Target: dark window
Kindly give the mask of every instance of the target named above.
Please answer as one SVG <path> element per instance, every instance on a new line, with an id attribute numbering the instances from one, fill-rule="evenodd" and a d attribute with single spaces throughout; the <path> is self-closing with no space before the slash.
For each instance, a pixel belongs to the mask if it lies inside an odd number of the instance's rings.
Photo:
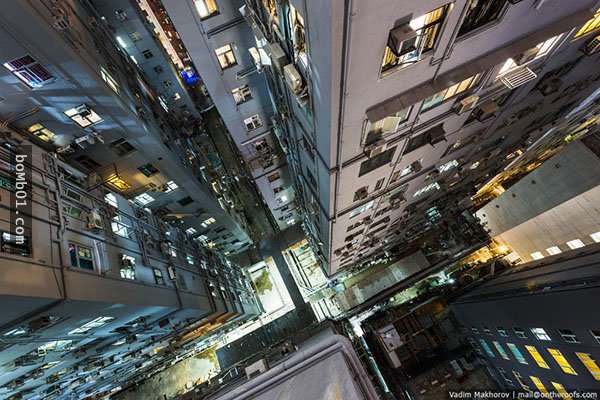
<path id="1" fill-rule="evenodd" d="M 90 170 L 94 170 L 102 166 L 100 164 L 89 157 L 85 155 L 81 155 L 74 159 L 77 162 L 87 169 Z"/>
<path id="2" fill-rule="evenodd" d="M 123 138 L 120 138 L 110 143 L 109 147 L 119 156 L 123 156 L 135 151 L 135 148 L 128 142 Z"/>
<path id="3" fill-rule="evenodd" d="M 177 201 L 181 206 L 185 206 L 192 203 L 194 200 L 189 196 L 187 196 Z"/>
<path id="4" fill-rule="evenodd" d="M 144 174 L 145 176 L 150 177 L 153 175 L 158 173 L 159 171 L 157 168 L 152 165 L 152 164 L 149 163 L 139 167 L 138 166 L 138 170 Z"/>
<path id="5" fill-rule="evenodd" d="M 442 123 L 436 126 L 421 134 L 414 136 L 410 138 L 406 148 L 404 154 L 407 154 L 424 146 L 424 145 L 429 144 L 433 146 L 441 141 L 445 141 L 445 132 Z"/>
<path id="6" fill-rule="evenodd" d="M 575 333 L 572 331 L 568 329 L 560 329 L 559 332 L 564 341 L 568 343 L 579 343 L 579 341 Z"/>
<path id="7" fill-rule="evenodd" d="M 491 22 L 497 20 L 508 1 L 506 0 L 470 0 L 467 6 L 467 12 L 459 31 L 458 37 L 462 36 Z"/>
<path id="8" fill-rule="evenodd" d="M 165 281 L 161 270 L 157 268 L 153 268 L 153 273 L 155 281 L 156 284 L 161 285 L 165 285 Z"/>
<path id="9" fill-rule="evenodd" d="M 160 74 L 164 71 L 163 70 L 162 66 L 158 65 L 153 68 L 153 71 L 154 69 L 155 73 Z"/>
<path id="10" fill-rule="evenodd" d="M 522 328 L 514 328 L 515 335 L 520 338 L 525 339 L 527 338 L 527 336 L 525 332 Z"/>
<path id="11" fill-rule="evenodd" d="M 359 177 L 364 175 L 382 166 L 390 163 L 394 155 L 397 146 L 395 146 L 379 154 L 374 157 L 362 162 L 360 166 Z"/>
<path id="12" fill-rule="evenodd" d="M 146 59 L 149 59 L 153 57 L 153 53 L 149 50 L 144 50 L 142 53 Z"/>

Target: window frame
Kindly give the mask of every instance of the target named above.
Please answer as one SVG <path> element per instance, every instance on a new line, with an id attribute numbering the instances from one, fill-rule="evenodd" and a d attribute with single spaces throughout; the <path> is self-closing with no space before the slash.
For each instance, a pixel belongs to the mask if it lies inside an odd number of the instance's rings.
<path id="1" fill-rule="evenodd" d="M 194 7 L 201 21 L 203 21 L 209 18 L 216 16 L 220 14 L 220 10 L 216 1 L 217 0 L 194 0 Z M 205 15 L 202 15 L 201 11 L 198 6 L 199 2 L 203 5 L 207 12 Z M 214 10 L 210 12 L 207 2 L 212 4 L 214 6 Z"/>
<path id="2" fill-rule="evenodd" d="M 237 65 L 237 59 L 235 55 L 233 43 L 228 43 L 214 49 L 214 52 L 217 58 L 218 63 L 222 72 Z M 221 61 L 226 61 L 225 66 Z M 225 57 L 222 59 L 221 57 Z M 232 62 L 231 57 L 233 60 Z"/>
<path id="3" fill-rule="evenodd" d="M 94 258 L 94 253 L 93 248 L 88 246 L 79 244 L 75 242 L 70 241 L 68 244 L 68 248 L 69 258 L 71 263 L 70 267 L 77 268 L 89 271 L 95 271 L 96 265 Z M 91 264 L 91 268 L 81 266 L 81 256 L 79 251 L 81 247 L 82 248 L 89 251 L 90 256 L 88 260 L 88 258 L 84 258 L 85 261 L 89 261 Z M 71 246 L 74 246 L 75 254 L 74 252 L 75 258 L 73 258 L 73 254 L 71 254 Z"/>

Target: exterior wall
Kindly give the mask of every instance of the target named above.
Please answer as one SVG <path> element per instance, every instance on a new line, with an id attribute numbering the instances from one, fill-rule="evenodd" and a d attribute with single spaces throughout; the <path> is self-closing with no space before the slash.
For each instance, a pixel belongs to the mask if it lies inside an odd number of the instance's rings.
<path id="1" fill-rule="evenodd" d="M 600 387 L 597 376 L 593 376 L 582 363 L 576 353 L 588 353 L 595 362 L 600 358 L 600 343 L 591 333 L 599 316 L 598 311 L 593 305 L 599 293 L 596 285 L 592 283 L 597 279 L 597 266 L 600 258 L 597 246 L 584 254 L 548 263 L 533 262 L 494 278 L 454 302 L 452 309 L 479 355 L 490 368 L 499 384 L 507 390 L 522 390 L 521 386 L 514 373 L 521 374 L 523 383 L 532 390 L 538 391 L 530 376 L 539 378 L 548 391 L 555 391 L 552 381 L 564 386 L 568 392 L 576 390 L 596 392 Z M 576 374 L 564 372 L 547 349 L 559 350 Z M 525 346 L 535 347 L 549 368 L 539 367 Z M 566 329 L 575 334 L 577 343 L 566 342 L 559 332 Z M 531 328 L 543 328 L 550 340 L 540 340 L 533 335 Z M 513 343 L 525 358 L 519 363 L 513 352 L 508 348 L 507 343 Z M 503 358 L 493 343 L 495 340 L 507 353 L 507 359 Z M 492 355 L 487 354 L 480 341 L 486 342 L 491 349 Z M 515 328 L 524 330 L 526 337 L 518 337 L 515 333 Z M 502 334 L 498 330 L 506 330 L 506 335 Z M 590 282 L 583 287 L 581 282 Z M 501 369 L 507 379 L 502 376 Z"/>
<path id="2" fill-rule="evenodd" d="M 273 110 L 265 79 L 258 70 L 248 50 L 257 45 L 250 27 L 245 23 L 239 9 L 244 3 L 238 0 L 218 1 L 218 14 L 201 19 L 192 0 L 180 1 L 167 1 L 163 2 L 207 88 L 221 117 L 249 170 L 250 174 L 275 220 L 279 229 L 285 229 L 298 220 L 294 202 L 295 196 L 284 155 L 272 131 Z M 237 65 L 222 70 L 214 51 L 228 44 L 232 46 Z M 233 90 L 247 84 L 253 98 L 237 105 L 232 94 Z M 263 125 L 253 130 L 247 130 L 244 120 L 257 114 Z M 287 193 L 273 191 L 281 189 Z"/>
<path id="3" fill-rule="evenodd" d="M 562 116 L 568 103 L 589 95 L 594 87 L 586 85 L 574 96 L 557 100 L 558 94 L 544 95 L 535 88 L 545 74 L 566 63 L 580 58 L 575 68 L 564 76 L 566 87 L 586 79 L 597 79 L 591 57 L 582 57 L 579 49 L 586 40 L 572 41 L 574 32 L 590 17 L 597 4 L 593 1 L 547 4 L 537 7 L 525 2 L 505 5 L 498 19 L 460 38 L 456 38 L 467 11 L 467 1 L 454 2 L 441 28 L 437 44 L 412 66 L 381 75 L 380 66 L 389 31 L 403 21 L 419 16 L 445 4 L 441 1 L 409 2 L 381 2 L 376 8 L 366 1 L 357 1 L 348 6 L 341 3 L 294 1 L 278 3 L 278 19 L 270 16 L 260 2 L 247 1 L 247 17 L 258 38 L 264 37 L 269 44 L 263 48 L 268 53 L 273 43 L 278 43 L 301 75 L 308 92 L 308 105 L 300 106 L 286 84 L 279 68 L 264 67 L 273 76 L 268 81 L 280 113 L 292 112 L 294 118 L 280 117 L 278 129 L 286 145 L 298 192 L 307 216 L 304 222 L 312 244 L 319 252 L 329 274 L 378 258 L 382 253 L 407 240 L 405 233 L 414 228 L 424 232 L 433 228 L 424 215 L 433 206 L 443 215 L 471 196 L 489 179 L 509 163 L 506 157 L 518 150 L 522 151 L 542 136 L 541 126 L 550 122 L 539 119 L 550 114 Z M 386 149 L 396 148 L 390 161 L 359 177 L 360 166 L 371 158 L 365 146 L 366 127 L 369 123 L 407 106 L 412 106 L 407 119 L 384 138 Z M 539 78 L 511 90 L 495 78 L 506 60 L 562 32 L 551 51 L 527 64 Z M 478 83 L 472 88 L 427 110 L 423 108 L 423 99 L 477 73 L 481 74 Z M 294 57 L 293 36 L 287 18 L 291 5 L 303 16 L 308 63 Z M 494 102 L 499 108 L 483 119 L 480 108 L 457 113 L 457 102 L 471 94 L 479 96 L 478 105 Z M 444 138 L 407 152 L 410 141 L 428 134 L 438 125 L 442 126 Z M 393 175 L 405 170 L 417 161 L 421 162 L 419 169 L 394 181 Z M 388 216 L 385 228 L 368 233 L 368 225 Z M 440 188 L 418 194 L 423 188 L 436 183 Z M 362 228 L 364 232 L 353 236 L 350 244 L 345 238 Z M 368 217 L 361 228 L 350 228 Z M 528 113 L 515 114 L 531 106 Z M 396 195 L 397 200 L 390 202 L 389 195 Z M 356 195 L 363 187 L 365 195 Z M 465 145 L 452 147 L 460 141 Z"/>
<path id="4" fill-rule="evenodd" d="M 240 268 L 199 245 L 178 228 L 166 224 L 150 213 L 116 195 L 118 208 L 108 204 L 103 199 L 106 189 L 87 189 L 82 174 L 39 147 L 27 142 L 18 133 L 7 131 L 0 154 L 4 166 L 10 165 L 11 156 L 6 149 L 9 142 L 15 147 L 17 138 L 33 149 L 30 161 L 32 197 L 31 227 L 25 233 L 29 246 L 17 253 L 11 250 L 6 234 L 15 234 L 10 219 L 15 210 L 11 200 L 14 189 L 4 183 L 1 189 L 0 228 L 2 232 L 0 256 L 3 272 L 0 282 L 0 301 L 5 309 L 0 320 L 0 358 L 2 364 L 0 387 L 9 393 L 36 393 L 45 398 L 56 398 L 74 392 L 81 396 L 116 388 L 178 357 L 183 357 L 193 350 L 182 335 L 204 326 L 205 333 L 234 319 L 250 318 L 258 312 L 251 288 Z M 72 245 L 90 250 L 92 263 L 91 269 L 73 261 Z M 75 329 L 98 317 L 112 318 L 105 325 L 82 334 L 71 333 Z M 66 349 L 49 351 L 47 356 L 40 355 L 39 347 L 58 340 L 71 341 Z M 115 216 L 128 225 L 130 234 L 124 238 L 111 230 Z M 133 277 L 123 277 L 123 255 L 134 258 Z M 57 319 L 48 328 L 34 322 L 43 316 Z M 15 182 L 9 167 L 1 170 L 3 182 Z M 68 388 L 52 385 L 58 379 L 72 382 Z M 158 352 L 170 343 L 175 346 L 170 352 Z M 128 344 L 112 347 L 113 343 L 126 339 Z M 155 279 L 156 270 L 161 272 L 162 281 Z M 92 218 L 101 220 L 91 225 Z M 143 321 L 132 322 L 141 317 Z"/>
<path id="5" fill-rule="evenodd" d="M 6 99 L 1 105 L 3 115 L 11 115 L 9 122 L 13 127 L 25 130 L 35 123 L 41 123 L 56 134 L 51 142 L 41 144 L 59 153 L 85 170 L 96 173 L 95 183 L 104 182 L 116 174 L 130 186 L 122 192 L 129 199 L 143 193 L 150 193 L 155 200 L 146 207 L 187 218 L 188 225 L 201 232 L 200 222 L 214 216 L 218 225 L 236 237 L 239 242 L 223 250 L 235 251 L 245 244 L 249 244 L 249 238 L 243 229 L 243 221 L 217 197 L 203 173 L 201 157 L 193 157 L 181 146 L 182 142 L 194 139 L 181 123 L 159 106 L 157 95 L 142 72 L 116 43 L 115 38 L 105 25 L 85 4 L 65 3 L 55 10 L 39 5 L 12 3 L 3 12 L 1 40 L 4 62 L 29 54 L 42 64 L 56 79 L 41 87 L 30 90 L 6 69 L 2 69 L 1 88 Z M 103 120 L 87 128 L 81 128 L 62 112 L 82 104 L 90 106 Z M 68 16 L 69 27 L 63 31 L 53 28 L 52 17 L 58 10 Z M 134 150 L 119 153 L 111 144 L 123 138 Z M 116 81 L 116 93 L 102 80 L 100 67 Z M 149 163 L 159 171 L 149 176 L 143 174 L 138 168 Z M 179 186 L 177 190 L 166 192 L 163 185 L 172 180 Z M 191 201 L 186 204 L 179 201 L 189 197 Z"/>
<path id="6" fill-rule="evenodd" d="M 598 174 L 600 167 L 600 159 L 582 142 L 574 142 L 534 171 L 527 175 L 497 198 L 493 200 L 477 212 L 477 215 L 489 230 L 491 235 L 512 248 L 523 261 L 531 261 L 533 252 L 540 252 L 544 256 L 551 256 L 546 249 L 556 246 L 562 251 L 571 251 L 566 242 L 579 238 L 586 245 L 596 243 L 590 235 L 600 231 L 600 214 L 597 206 L 600 202 L 600 178 Z"/>

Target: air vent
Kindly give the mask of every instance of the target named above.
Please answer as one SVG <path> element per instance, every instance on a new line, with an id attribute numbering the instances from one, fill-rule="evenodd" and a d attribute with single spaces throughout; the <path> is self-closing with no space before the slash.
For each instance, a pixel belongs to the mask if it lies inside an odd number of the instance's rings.
<path id="1" fill-rule="evenodd" d="M 521 67 L 509 72 L 502 76 L 501 80 L 508 89 L 514 89 L 531 81 L 538 77 L 532 70 L 527 67 Z"/>

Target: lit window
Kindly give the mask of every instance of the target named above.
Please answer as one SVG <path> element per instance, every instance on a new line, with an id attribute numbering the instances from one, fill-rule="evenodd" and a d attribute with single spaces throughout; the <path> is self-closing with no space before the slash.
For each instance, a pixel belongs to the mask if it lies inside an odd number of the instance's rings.
<path id="1" fill-rule="evenodd" d="M 178 187 L 178 186 L 173 180 L 169 181 L 164 185 L 163 190 L 165 193 L 169 193 L 179 188 Z"/>
<path id="2" fill-rule="evenodd" d="M 131 187 L 131 185 L 126 182 L 116 174 L 113 174 L 106 179 L 106 183 L 121 191 L 125 191 Z"/>
<path id="3" fill-rule="evenodd" d="M 252 99 L 252 95 L 250 89 L 248 85 L 243 85 L 243 86 L 236 88 L 232 90 L 232 94 L 236 105 L 239 105 Z"/>
<path id="4" fill-rule="evenodd" d="M 113 219 L 111 223 L 111 227 L 113 232 L 118 235 L 122 237 L 128 238 L 129 236 L 129 226 L 127 225 L 123 222 L 123 217 L 120 215 L 116 215 Z"/>
<path id="5" fill-rule="evenodd" d="M 459 164 L 457 160 L 452 160 L 450 161 L 445 163 L 438 167 L 439 172 L 442 173 L 443 173 L 449 170 L 458 166 Z"/>
<path id="6" fill-rule="evenodd" d="M 545 369 L 549 369 L 549 367 L 538 351 L 534 346 L 526 345 L 525 347 L 531 355 L 538 365 L 540 367 Z"/>
<path id="7" fill-rule="evenodd" d="M 215 222 L 216 222 L 215 218 L 211 217 L 205 220 L 201 223 L 201 226 L 205 228 L 214 223 Z"/>
<path id="8" fill-rule="evenodd" d="M 70 335 L 77 334 L 84 334 L 89 332 L 90 330 L 98 328 L 103 326 L 116 318 L 113 317 L 98 317 L 67 333 Z"/>
<path id="9" fill-rule="evenodd" d="M 507 346 L 509 349 L 513 354 L 516 360 L 520 363 L 524 364 L 528 364 L 525 358 L 516 345 L 512 343 L 507 343 Z"/>
<path id="10" fill-rule="evenodd" d="M 586 245 L 579 239 L 575 239 L 570 241 L 566 242 L 567 246 L 571 249 L 575 249 L 584 247 Z"/>
<path id="11" fill-rule="evenodd" d="M 104 198 L 105 202 L 112 206 L 116 208 L 118 208 L 118 203 L 115 194 L 111 193 L 107 193 Z"/>
<path id="12" fill-rule="evenodd" d="M 71 266 L 80 268 L 88 270 L 94 270 L 93 254 L 91 248 L 73 243 L 68 243 L 68 249 L 71 265 Z"/>
<path id="13" fill-rule="evenodd" d="M 116 80 L 101 66 L 100 69 L 101 76 L 102 78 L 105 82 L 115 93 L 119 94 L 119 86 Z"/>
<path id="14" fill-rule="evenodd" d="M 540 43 L 533 48 L 527 51 L 517 58 L 518 63 L 512 58 L 508 58 L 504 63 L 498 72 L 495 78 L 497 80 L 508 72 L 509 72 L 527 63 L 541 58 L 548 54 L 552 50 L 562 37 L 564 34 L 560 34 Z"/>
<path id="15" fill-rule="evenodd" d="M 85 104 L 83 104 L 76 107 L 67 110 L 63 113 L 67 116 L 80 126 L 80 127 L 85 128 L 95 124 L 103 121 L 102 119 L 95 111 Z"/>
<path id="16" fill-rule="evenodd" d="M 53 81 L 54 77 L 49 71 L 30 56 L 28 55 L 8 62 L 3 64 L 10 72 L 31 88 L 38 88 Z"/>
<path id="17" fill-rule="evenodd" d="M 413 197 L 418 197 L 425 193 L 426 193 L 433 190 L 438 190 L 440 189 L 440 185 L 436 182 L 434 182 L 418 190 L 414 193 Z"/>
<path id="18" fill-rule="evenodd" d="M 37 350 L 38 355 L 45 355 L 48 351 L 60 352 L 67 351 L 71 350 L 73 340 L 55 340 L 57 341 L 52 341 L 38 347 Z"/>
<path id="19" fill-rule="evenodd" d="M 585 353 L 575 352 L 577 356 L 583 364 L 588 370 L 595 380 L 600 381 L 600 368 L 596 362 L 589 353 Z"/>
<path id="20" fill-rule="evenodd" d="M 45 142 L 49 142 L 54 138 L 55 134 L 43 125 L 39 123 L 38 123 L 31 126 L 27 129 L 31 134 L 35 136 L 41 140 Z"/>
<path id="21" fill-rule="evenodd" d="M 124 279 L 135 280 L 135 259 L 134 257 L 123 254 L 121 258 L 120 277 Z"/>
<path id="22" fill-rule="evenodd" d="M 259 115 L 257 114 L 256 114 L 243 120 L 247 131 L 251 131 L 258 128 L 262 126 L 262 123 Z"/>
<path id="23" fill-rule="evenodd" d="M 188 264 L 193 265 L 195 264 L 194 257 L 192 255 L 188 254 L 186 256 L 186 262 L 187 260 Z"/>
<path id="24" fill-rule="evenodd" d="M 551 382 L 554 387 L 563 400 L 570 400 L 572 399 L 571 395 L 567 392 L 564 386 L 559 383 L 555 382 Z"/>
<path id="25" fill-rule="evenodd" d="M 481 339 L 479 339 L 480 343 L 486 354 L 490 357 L 494 358 L 495 356 L 490 347 L 485 340 Z"/>
<path id="26" fill-rule="evenodd" d="M 195 228 L 191 227 L 187 229 L 186 228 L 186 233 L 190 235 L 192 235 L 196 233 L 198 231 Z"/>
<path id="27" fill-rule="evenodd" d="M 148 194 L 147 193 L 143 193 L 135 197 L 134 198 L 134 202 L 138 203 L 138 204 L 143 206 L 148 204 L 154 201 L 154 198 Z"/>
<path id="28" fill-rule="evenodd" d="M 502 358 L 506 360 L 510 360 L 509 356 L 499 342 L 495 341 L 493 341 L 493 343 L 496 349 Z"/>
<path id="29" fill-rule="evenodd" d="M 579 341 L 575 333 L 570 330 L 566 329 L 560 329 L 559 332 L 564 341 L 568 343 L 579 343 Z"/>
<path id="30" fill-rule="evenodd" d="M 549 341 L 551 341 L 551 339 L 544 329 L 542 328 L 531 328 L 531 331 L 538 340 Z"/>
<path id="31" fill-rule="evenodd" d="M 118 43 L 122 48 L 126 48 L 127 46 L 126 42 L 124 41 L 122 37 L 118 36 L 116 36 L 116 39 Z"/>
<path id="32" fill-rule="evenodd" d="M 544 256 L 541 252 L 537 251 L 530 254 L 531 258 L 535 260 L 539 260 L 543 258 L 544 258 Z"/>
<path id="33" fill-rule="evenodd" d="M 567 374 L 573 375 L 577 375 L 576 371 L 575 371 L 564 356 L 558 349 L 554 349 L 548 348 L 548 351 L 552 356 L 558 364 L 563 371 Z"/>
<path id="34" fill-rule="evenodd" d="M 590 236 L 595 243 L 600 243 L 600 232 L 594 232 L 596 233 L 592 233 Z"/>
<path id="35" fill-rule="evenodd" d="M 600 9 L 598 9 L 595 14 L 593 18 L 587 21 L 579 30 L 575 35 L 574 38 L 576 39 L 588 34 L 589 33 L 595 31 L 600 28 Z"/>
<path id="36" fill-rule="evenodd" d="M 384 72 L 392 69 L 401 68 L 411 65 L 421 60 L 423 55 L 432 50 L 433 50 L 441 34 L 443 23 L 452 6 L 447 4 L 428 13 L 412 19 L 408 24 L 393 28 L 390 32 L 387 45 L 385 49 L 380 72 Z"/>
<path id="37" fill-rule="evenodd" d="M 231 44 L 227 44 L 215 50 L 221 69 L 226 69 L 236 65 L 237 63 Z"/>
<path id="38" fill-rule="evenodd" d="M 199 15 L 201 19 L 204 19 L 218 14 L 219 12 L 217 5 L 215 0 L 194 0 L 194 4 Z"/>
<path id="39" fill-rule="evenodd" d="M 477 83 L 481 74 L 476 74 L 437 93 L 429 97 L 423 101 L 422 111 L 425 111 L 434 107 L 449 99 L 462 93 L 474 87 Z"/>
<path id="40" fill-rule="evenodd" d="M 553 246 L 548 248 L 547 247 L 546 252 L 547 252 L 551 255 L 556 255 L 562 253 L 562 252 L 558 246 Z"/>
<path id="41" fill-rule="evenodd" d="M 379 120 L 372 123 L 367 120 L 365 126 L 367 134 L 364 141 L 366 145 L 373 143 L 379 139 L 384 137 L 387 135 L 395 133 L 400 125 L 408 120 L 412 107 L 412 106 L 400 110 L 396 113 Z"/>
<path id="42" fill-rule="evenodd" d="M 550 399 L 551 397 L 550 393 L 547 390 L 543 384 L 540 379 L 534 376 L 530 376 L 530 378 L 539 392 L 543 393 L 543 394 L 548 397 L 543 397 Z"/>
<path id="43" fill-rule="evenodd" d="M 155 281 L 156 284 L 161 285 L 165 285 L 165 281 L 161 270 L 157 268 L 153 268 L 153 274 Z"/>

